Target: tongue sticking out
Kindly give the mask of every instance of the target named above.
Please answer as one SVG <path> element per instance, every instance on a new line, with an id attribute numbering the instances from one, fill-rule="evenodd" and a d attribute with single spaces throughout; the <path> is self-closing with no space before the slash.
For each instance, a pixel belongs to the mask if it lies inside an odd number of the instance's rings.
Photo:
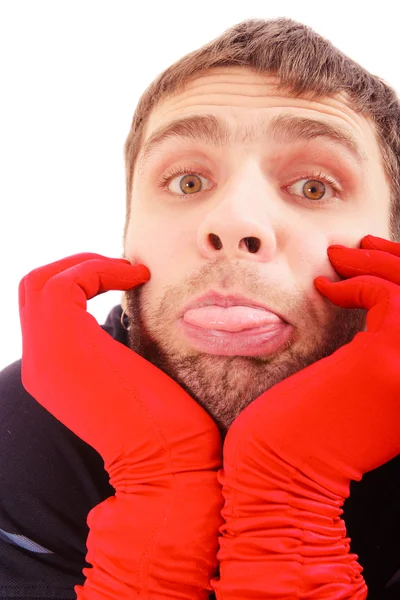
<path id="1" fill-rule="evenodd" d="M 277 315 L 264 309 L 260 308 L 245 306 L 233 306 L 225 308 L 218 306 L 212 305 L 191 309 L 186 311 L 183 318 L 186 323 L 205 329 L 222 330 L 234 332 L 269 325 L 284 323 Z"/>

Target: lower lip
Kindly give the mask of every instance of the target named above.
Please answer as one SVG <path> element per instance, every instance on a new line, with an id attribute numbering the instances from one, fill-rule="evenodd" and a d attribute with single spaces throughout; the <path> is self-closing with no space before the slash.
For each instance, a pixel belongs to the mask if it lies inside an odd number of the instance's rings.
<path id="1" fill-rule="evenodd" d="M 180 326 L 184 336 L 197 350 L 211 354 L 229 356 L 250 356 L 269 355 L 276 352 L 289 341 L 292 331 L 292 327 L 284 322 L 271 325 L 252 328 L 237 332 L 233 332 L 201 328 L 187 323 L 182 319 L 180 319 Z"/>

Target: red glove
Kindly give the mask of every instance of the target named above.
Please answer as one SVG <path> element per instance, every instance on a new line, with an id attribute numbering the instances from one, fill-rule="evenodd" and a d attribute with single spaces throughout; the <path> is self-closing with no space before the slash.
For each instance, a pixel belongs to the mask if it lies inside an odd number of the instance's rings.
<path id="1" fill-rule="evenodd" d="M 93 508 L 88 517 L 89 532 L 87 559 L 94 567 L 82 570 L 87 578 L 83 586 L 74 587 L 78 598 L 84 600 L 134 598 L 204 599 L 209 597 L 210 580 L 217 566 L 218 530 L 221 523 L 222 494 L 216 477 L 222 455 L 220 434 L 212 419 L 175 381 L 124 345 L 112 339 L 86 310 L 87 299 L 109 290 L 127 290 L 149 280 L 149 270 L 142 265 L 132 266 L 127 260 L 107 258 L 96 254 L 85 253 L 72 256 L 33 271 L 22 279 L 19 288 L 20 316 L 23 336 L 22 381 L 28 392 L 59 420 L 100 453 L 117 494 Z"/>
<path id="2" fill-rule="evenodd" d="M 348 495 L 351 480 L 360 480 L 362 475 L 395 457 L 400 450 L 400 245 L 367 235 L 361 242 L 361 250 L 333 246 L 327 252 L 338 274 L 351 279 L 333 283 L 321 276 L 314 281 L 318 290 L 334 303 L 342 307 L 367 309 L 367 331 L 356 334 L 353 340 L 328 357 L 321 360 L 276 385 L 249 405 L 234 422 L 226 437 L 224 448 L 224 467 L 221 478 L 225 500 L 223 535 L 220 546 L 220 580 L 214 583 L 218 598 L 229 600 L 249 599 L 365 599 L 368 592 L 356 556 L 350 553 L 341 506 Z"/>

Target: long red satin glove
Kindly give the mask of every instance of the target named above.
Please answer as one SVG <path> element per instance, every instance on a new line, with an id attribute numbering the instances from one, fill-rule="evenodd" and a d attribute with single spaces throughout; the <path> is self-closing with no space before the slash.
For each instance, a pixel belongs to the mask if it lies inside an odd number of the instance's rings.
<path id="1" fill-rule="evenodd" d="M 220 580 L 214 582 L 217 598 L 226 600 L 277 599 L 365 599 L 367 590 L 356 555 L 350 553 L 341 506 L 348 495 L 351 480 L 360 480 L 362 475 L 395 457 L 400 450 L 400 245 L 367 235 L 361 242 L 361 249 L 334 247 L 329 250 L 329 257 L 338 274 L 349 279 L 334 283 L 322 277 L 315 280 L 317 289 L 332 302 L 342 307 L 367 309 L 367 331 L 358 333 L 353 340 L 332 354 L 279 383 L 257 399 L 241 413 L 228 432 L 224 446 L 224 466 L 221 478 L 225 498 L 223 536 L 220 541 Z"/>
<path id="2" fill-rule="evenodd" d="M 142 265 L 132 266 L 127 260 L 106 258 L 100 255 L 86 253 L 72 256 L 32 271 L 19 284 L 19 303 L 23 342 L 22 381 L 28 392 L 59 420 L 100 453 L 116 494 L 94 508 L 88 515 L 87 561 L 94 567 L 83 571 L 86 577 L 84 585 L 74 587 L 79 600 L 140 598 L 193 600 L 209 598 L 211 580 L 217 566 L 218 530 L 221 524 L 222 494 L 216 475 L 222 461 L 221 439 L 216 425 L 201 407 L 172 379 L 124 345 L 112 339 L 86 310 L 87 300 L 107 290 L 127 290 L 149 280 L 149 270 Z"/>

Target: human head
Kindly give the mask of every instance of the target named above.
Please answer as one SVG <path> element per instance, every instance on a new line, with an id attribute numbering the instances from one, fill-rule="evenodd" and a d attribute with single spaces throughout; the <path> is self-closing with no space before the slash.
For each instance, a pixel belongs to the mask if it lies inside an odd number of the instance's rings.
<path id="1" fill-rule="evenodd" d="M 145 262 L 153 275 L 149 283 L 125 295 L 131 318 L 130 346 L 179 381 L 226 428 L 242 408 L 267 388 L 346 343 L 364 326 L 364 311 L 347 311 L 331 305 L 313 289 L 313 279 L 320 274 L 336 277 L 325 253 L 331 242 L 356 246 L 366 233 L 397 239 L 399 228 L 399 190 L 400 108 L 394 92 L 382 80 L 368 73 L 308 27 L 286 18 L 271 21 L 251 20 L 231 28 L 218 39 L 178 61 L 151 84 L 139 102 L 125 147 L 127 195 L 126 222 L 124 232 L 124 256 L 133 262 Z M 228 292 L 244 293 L 294 318 L 295 339 L 271 357 L 216 356 L 195 351 L 181 340 L 176 329 L 177 314 L 185 302 L 215 286 Z M 317 164 L 324 138 L 304 140 L 296 156 L 285 151 L 291 145 L 271 145 L 265 151 L 259 139 L 254 145 L 249 138 L 262 119 L 270 125 L 278 108 L 287 118 L 311 116 L 353 132 L 366 156 L 363 177 L 361 169 L 356 177 L 348 172 L 344 203 L 328 209 L 290 208 L 273 186 L 293 174 L 304 148 L 305 162 Z M 160 127 L 180 117 L 210 114 L 211 132 L 214 118 L 226 121 L 234 131 L 241 128 L 247 132 L 239 144 L 211 149 L 203 145 L 200 153 L 190 144 L 190 173 L 195 171 L 194 163 L 207 163 L 207 180 L 218 183 L 215 188 L 202 192 L 203 200 L 191 199 L 196 208 L 166 202 L 165 192 L 154 186 L 161 167 L 138 165 L 144 143 Z M 262 242 L 258 253 L 232 251 L 236 241 L 252 238 Z M 171 156 L 170 163 L 185 163 L 184 143 L 180 145 L 180 162 L 175 155 L 174 141 L 169 141 L 157 158 Z M 215 393 L 225 397 L 216 406 Z"/>

